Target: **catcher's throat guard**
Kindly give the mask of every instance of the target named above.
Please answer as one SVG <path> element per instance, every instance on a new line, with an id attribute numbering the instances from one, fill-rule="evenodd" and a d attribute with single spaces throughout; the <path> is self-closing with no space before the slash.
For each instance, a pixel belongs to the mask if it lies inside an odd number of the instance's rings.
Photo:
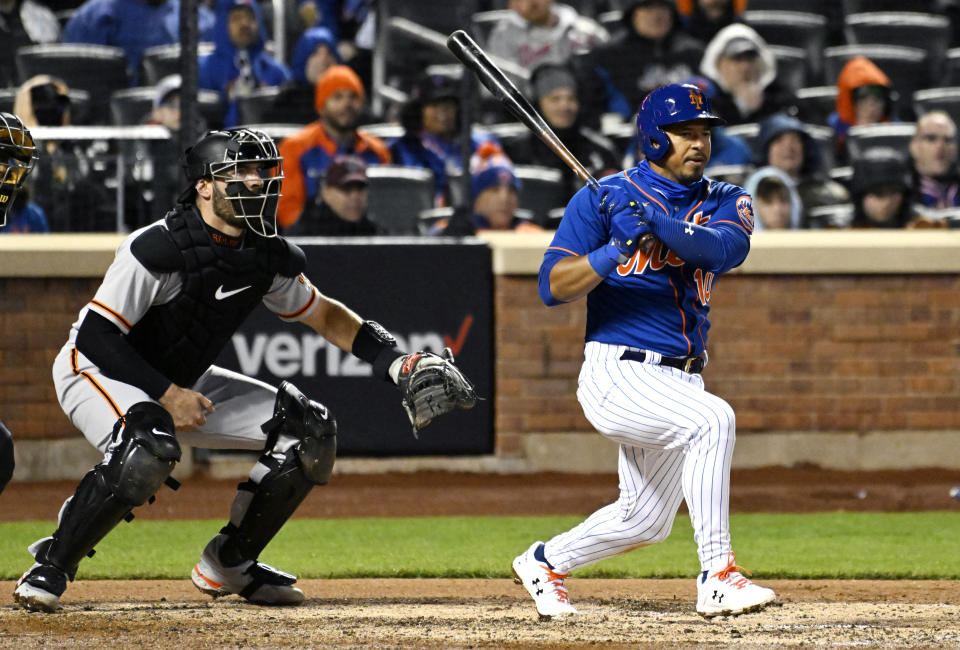
<path id="1" fill-rule="evenodd" d="M 408 355 L 402 359 L 397 382 L 402 398 L 402 404 L 410 420 L 414 436 L 419 437 L 419 430 L 429 424 L 435 417 L 449 412 L 457 408 L 466 410 L 474 407 L 478 398 L 472 383 L 453 363 L 453 355 L 450 348 L 445 348 L 440 355 L 422 351 Z"/>

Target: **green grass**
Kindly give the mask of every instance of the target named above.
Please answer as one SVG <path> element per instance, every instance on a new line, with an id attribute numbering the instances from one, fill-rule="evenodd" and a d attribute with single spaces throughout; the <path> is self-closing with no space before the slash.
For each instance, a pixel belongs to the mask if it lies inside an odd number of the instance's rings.
<path id="1" fill-rule="evenodd" d="M 578 516 L 548 517 L 465 517 L 292 520 L 264 552 L 262 560 L 305 578 L 394 577 L 508 577 L 511 559 L 536 539 L 546 539 L 582 521 Z M 746 514 L 732 516 L 732 535 L 738 563 L 752 570 L 756 578 L 875 578 L 960 579 L 960 512 L 885 513 L 832 513 L 808 514 Z M 121 525 L 99 544 L 95 557 L 83 561 L 78 577 L 85 579 L 126 578 L 186 578 L 207 540 L 223 525 L 221 521 L 138 521 Z M 668 541 L 595 564 L 576 573 L 580 577 L 692 577 L 699 570 L 688 517 L 679 515 Z M 16 579 L 31 563 L 25 548 L 32 542 L 52 532 L 53 522 L 11 522 L 0 524 L 0 579 Z"/>

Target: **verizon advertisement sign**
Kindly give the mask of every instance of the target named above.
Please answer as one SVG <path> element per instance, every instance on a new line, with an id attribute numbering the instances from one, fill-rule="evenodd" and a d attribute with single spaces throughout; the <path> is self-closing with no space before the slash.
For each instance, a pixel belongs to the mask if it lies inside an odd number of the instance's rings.
<path id="1" fill-rule="evenodd" d="M 357 238 L 353 239 L 295 239 L 307 253 L 307 276 L 323 294 L 338 299 L 363 317 L 382 323 L 397 339 L 400 347 L 407 351 L 427 350 L 438 353 L 445 347 L 453 349 L 457 364 L 475 384 L 482 399 L 473 410 L 443 415 L 420 432 L 420 440 L 414 438 L 395 385 L 373 377 L 370 365 L 334 346 L 303 324 L 282 322 L 263 307 L 258 308 L 234 337 L 216 363 L 277 386 L 283 380 L 291 381 L 309 397 L 326 405 L 339 421 L 339 456 L 487 454 L 493 452 L 493 292 L 490 248 L 474 239 L 449 243 L 445 241 L 389 238 Z"/>

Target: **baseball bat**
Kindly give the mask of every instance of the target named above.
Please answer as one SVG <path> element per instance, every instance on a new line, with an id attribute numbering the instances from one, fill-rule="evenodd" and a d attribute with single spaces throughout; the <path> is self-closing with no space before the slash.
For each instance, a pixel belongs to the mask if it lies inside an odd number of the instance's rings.
<path id="1" fill-rule="evenodd" d="M 457 30 L 448 37 L 446 44 L 449 50 L 468 68 L 473 71 L 483 85 L 518 119 L 523 123 L 596 193 L 600 191 L 599 183 L 566 147 L 529 101 L 471 37 L 462 30 Z"/>

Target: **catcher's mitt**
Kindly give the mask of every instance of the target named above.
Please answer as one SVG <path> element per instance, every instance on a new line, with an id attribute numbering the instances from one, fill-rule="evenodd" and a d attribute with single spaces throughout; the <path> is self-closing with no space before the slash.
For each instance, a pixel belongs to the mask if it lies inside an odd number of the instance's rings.
<path id="1" fill-rule="evenodd" d="M 421 428 L 430 423 L 435 417 L 451 411 L 455 408 L 470 409 L 476 404 L 477 396 L 472 384 L 453 363 L 453 356 L 450 348 L 444 348 L 441 356 L 428 352 L 422 351 L 404 357 L 401 366 L 397 383 L 402 396 L 402 404 L 411 422 L 415 437 Z"/>

